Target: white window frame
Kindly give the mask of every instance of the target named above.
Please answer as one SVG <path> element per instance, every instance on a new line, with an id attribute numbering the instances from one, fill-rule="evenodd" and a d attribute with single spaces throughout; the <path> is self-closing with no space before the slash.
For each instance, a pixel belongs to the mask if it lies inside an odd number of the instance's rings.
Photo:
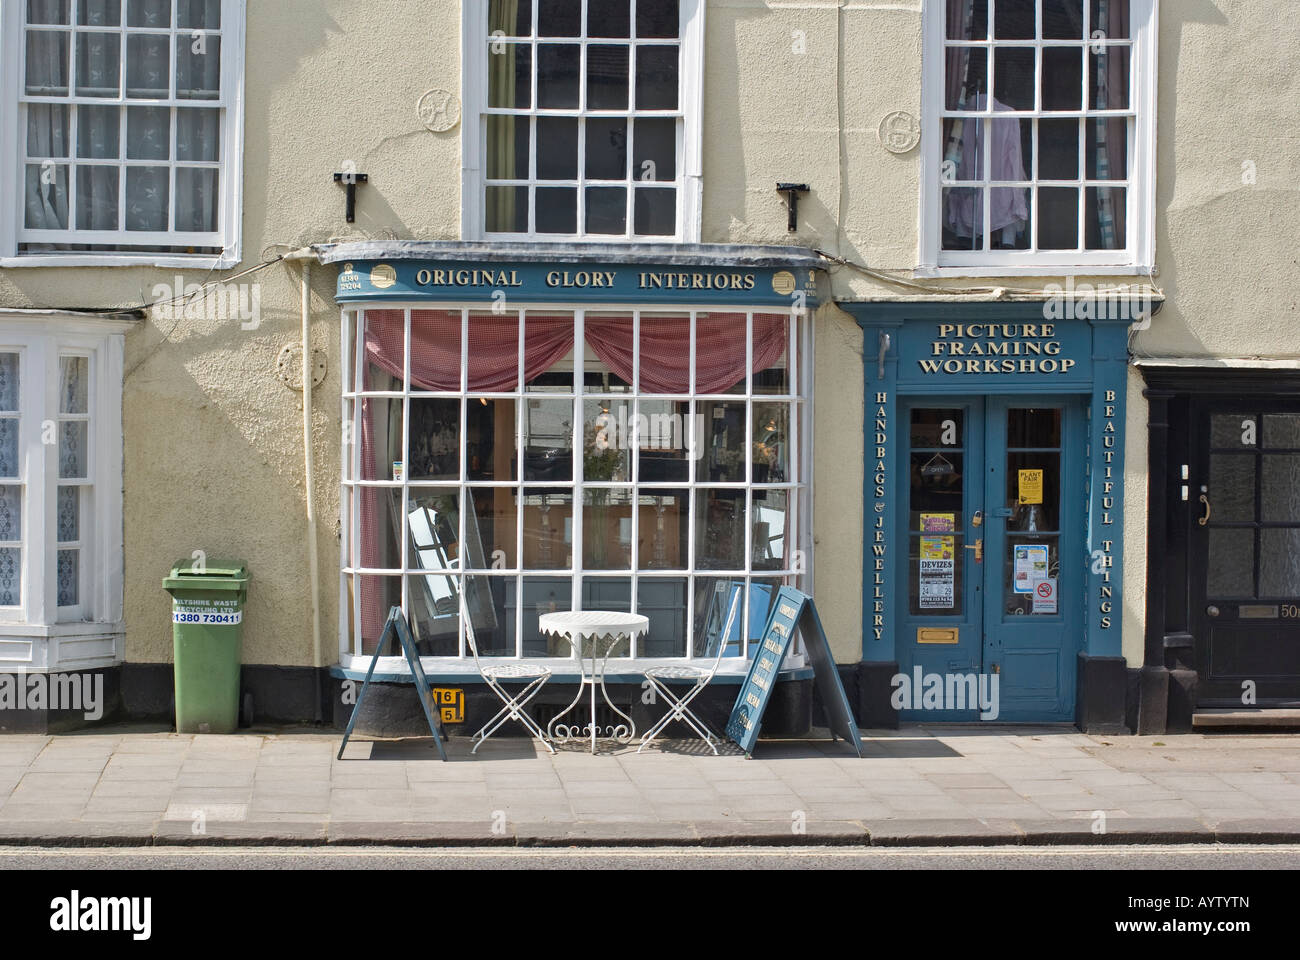
<path id="1" fill-rule="evenodd" d="M 699 242 L 701 234 L 703 63 L 706 0 L 680 0 L 680 45 L 679 104 L 683 119 L 677 185 L 677 234 L 670 236 L 623 237 L 614 235 L 586 233 L 580 218 L 577 232 L 570 234 L 520 233 L 487 233 L 485 223 L 485 173 L 482 160 L 486 153 L 487 63 L 489 38 L 487 0 L 463 3 L 462 54 L 462 203 L 461 238 L 466 241 L 513 240 L 555 243 L 594 242 L 620 244 Z M 583 0 L 583 21 L 585 25 L 587 3 L 597 0 Z"/>
<path id="2" fill-rule="evenodd" d="M 49 313 L 8 313 L 0 309 L 0 352 L 20 352 L 20 474 L 24 489 L 22 516 L 22 592 L 20 606 L 0 608 L 0 671 L 52 672 L 113 666 L 124 660 L 123 585 L 123 509 L 122 398 L 124 333 L 135 325 L 127 320 Z M 58 425 L 60 421 L 59 358 L 73 355 L 88 357 L 88 469 L 80 519 L 79 604 L 75 607 L 57 607 L 57 551 Z"/>
<path id="3" fill-rule="evenodd" d="M 194 100 L 193 106 L 220 107 L 226 111 L 221 133 L 219 227 L 215 234 L 176 233 L 144 234 L 132 231 L 95 231 L 92 238 L 72 226 L 60 240 L 30 242 L 117 243 L 124 247 L 148 245 L 221 247 L 221 254 L 186 254 L 104 250 L 20 254 L 23 208 L 19 201 L 24 182 L 25 132 L 21 123 L 23 112 L 19 99 L 23 92 L 25 0 L 0 0 L 0 268 L 151 265 L 155 267 L 229 269 L 241 262 L 242 222 L 246 0 L 222 0 L 221 67 L 222 99 L 214 101 Z M 139 100 L 139 105 L 168 104 L 170 100 Z M 125 13 L 120 31 L 127 32 Z M 175 167 L 178 162 L 172 159 L 165 164 Z"/>
<path id="4" fill-rule="evenodd" d="M 589 358 L 576 369 L 562 361 L 551 370 L 572 372 L 575 384 L 567 393 L 533 392 L 522 386 L 507 392 L 471 391 L 466 386 L 471 314 L 483 312 L 483 304 L 424 302 L 348 306 L 342 314 L 340 354 L 344 378 L 341 400 L 340 584 L 338 629 L 340 665 L 345 669 L 367 669 L 373 656 L 360 652 L 362 631 L 359 576 L 400 576 L 402 609 L 409 609 L 409 578 L 428 574 L 410 556 L 408 538 L 402 536 L 400 569 L 364 567 L 361 556 L 362 489 L 401 490 L 405 506 L 412 487 L 456 489 L 462 504 L 474 489 L 541 486 L 572 487 L 572 558 L 569 565 L 547 570 L 523 567 L 524 511 L 516 511 L 516 565 L 489 574 L 515 580 L 516 650 L 512 656 L 492 658 L 557 665 L 557 659 L 522 656 L 525 585 L 530 578 L 571 577 L 571 604 L 581 610 L 583 580 L 630 580 L 632 611 L 637 610 L 639 581 L 650 579 L 686 580 L 686 657 L 652 658 L 639 655 L 639 640 L 634 639 L 627 656 L 610 663 L 635 663 L 637 667 L 705 660 L 694 635 L 696 579 L 703 578 L 733 579 L 747 584 L 741 623 L 750 623 L 751 582 L 796 579 L 802 591 L 813 593 L 812 395 L 813 327 L 810 311 L 792 311 L 788 329 L 789 394 L 754 394 L 752 373 L 747 373 L 744 393 L 709 394 L 693 390 L 672 396 L 641 392 L 639 381 L 629 393 L 592 393 L 581 388 L 583 374 L 597 362 Z M 403 409 L 403 458 L 408 450 L 411 397 L 460 400 L 463 435 L 466 404 L 478 398 L 513 399 L 522 411 L 530 399 L 573 403 L 572 450 L 584 449 L 584 403 L 606 399 L 629 403 L 636 411 L 640 402 L 687 402 L 694 417 L 698 400 L 744 403 L 751 415 L 754 403 L 786 404 L 790 410 L 789 477 L 781 482 L 755 484 L 748 457 L 745 481 L 711 481 L 696 474 L 703 459 L 688 458 L 688 479 L 644 484 L 638 477 L 616 484 L 611 481 L 468 481 L 465 469 L 465 447 L 462 441 L 460 479 L 411 481 L 409 469 L 401 480 L 361 480 L 361 401 L 364 395 L 401 402 Z M 587 570 L 583 565 L 583 490 L 631 484 L 643 496 L 657 488 L 689 491 L 687 528 L 691 531 L 685 566 L 656 572 L 633 564 L 627 569 Z M 422 309 L 461 313 L 461 389 L 449 391 L 411 389 L 409 351 L 411 313 Z M 696 491 L 721 488 L 744 491 L 746 503 L 745 561 L 743 571 L 697 567 L 695 553 Z M 400 390 L 359 390 L 365 360 L 362 320 L 367 311 L 404 311 L 407 375 Z M 546 315 L 573 314 L 576 344 L 581 344 L 585 316 L 618 314 L 632 317 L 639 380 L 641 315 L 690 315 L 693 342 L 697 316 L 720 313 L 746 315 L 747 344 L 752 343 L 753 316 L 780 314 L 779 308 L 678 304 L 591 305 L 585 307 L 522 303 L 511 310 Z M 787 566 L 777 570 L 753 569 L 753 489 L 788 491 L 788 522 L 794 526 Z M 427 670 L 463 670 L 473 666 L 462 621 L 458 635 L 459 657 L 422 657 Z M 724 672 L 744 673 L 750 665 L 748 631 L 741 629 L 740 655 L 723 659 Z M 527 438 L 525 416 L 516 416 L 515 457 L 522 464 Z M 384 672 L 403 672 L 401 657 L 380 657 Z M 631 543 L 639 543 L 640 509 L 632 511 Z M 804 655 L 801 643 L 786 661 L 786 666 L 803 666 Z M 519 365 L 523 377 L 523 329 L 521 325 Z M 460 543 L 465 541 L 465 512 L 461 511 Z M 752 414 L 744 449 L 751 449 Z M 691 345 L 692 385 L 696 353 Z"/>
<path id="5" fill-rule="evenodd" d="M 926 0 L 923 8 L 922 163 L 918 266 L 914 272 L 917 277 L 1053 276 L 1074 275 L 1149 275 L 1155 267 L 1155 221 L 1158 0 L 1130 0 L 1132 46 L 1130 92 L 1135 128 L 1129 142 L 1129 182 L 1127 190 L 1127 243 L 1125 249 L 1088 251 L 942 251 L 942 170 L 944 146 L 939 132 L 945 108 L 945 3 L 941 0 Z M 1015 118 L 1052 117 L 1055 113 L 987 113 L 991 116 Z"/>

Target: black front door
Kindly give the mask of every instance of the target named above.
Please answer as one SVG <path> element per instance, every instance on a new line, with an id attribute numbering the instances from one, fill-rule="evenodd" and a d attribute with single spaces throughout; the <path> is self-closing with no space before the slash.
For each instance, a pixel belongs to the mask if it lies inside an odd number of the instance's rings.
<path id="1" fill-rule="evenodd" d="M 1189 494 L 1192 510 L 1189 593 L 1201 706 L 1266 704 L 1300 697 L 1300 399 L 1270 398 L 1266 400 L 1195 400 L 1191 420 L 1195 455 Z"/>

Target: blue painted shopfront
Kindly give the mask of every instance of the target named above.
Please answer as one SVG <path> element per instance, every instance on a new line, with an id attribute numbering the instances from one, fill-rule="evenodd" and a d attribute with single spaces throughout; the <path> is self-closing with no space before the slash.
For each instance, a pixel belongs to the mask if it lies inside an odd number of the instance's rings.
<path id="1" fill-rule="evenodd" d="M 1054 304 L 1033 303 L 935 304 L 841 304 L 863 327 L 866 393 L 863 660 L 892 670 L 892 704 L 903 720 L 949 721 L 1062 722 L 1077 718 L 1081 672 L 1090 658 L 1114 661 L 1121 652 L 1120 586 L 1127 320 L 1066 319 Z"/>

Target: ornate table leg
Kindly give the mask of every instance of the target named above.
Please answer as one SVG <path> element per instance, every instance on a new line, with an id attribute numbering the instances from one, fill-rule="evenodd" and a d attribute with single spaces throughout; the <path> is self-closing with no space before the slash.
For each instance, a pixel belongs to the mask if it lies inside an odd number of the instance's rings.
<path id="1" fill-rule="evenodd" d="M 580 670 L 578 689 L 574 699 L 566 708 L 552 718 L 547 727 L 547 737 L 566 743 L 575 738 L 574 734 L 581 731 L 581 727 L 573 728 L 566 724 L 559 725 L 558 730 L 562 731 L 557 737 L 552 737 L 551 729 L 556 728 L 557 721 L 573 710 L 581 700 L 586 679 L 582 674 L 582 661 L 580 647 L 573 648 L 579 653 L 578 659 Z M 574 641 L 570 635 L 567 639 L 572 645 Z"/>
<path id="2" fill-rule="evenodd" d="M 628 722 L 626 726 L 615 724 L 611 725 L 610 738 L 619 743 L 630 743 L 635 736 L 635 723 L 629 715 L 622 712 L 610 699 L 605 683 L 605 674 L 609 655 L 623 637 L 616 636 L 613 642 L 608 645 L 602 660 L 598 677 L 594 676 L 593 680 L 598 679 L 602 695 L 613 712 Z M 593 683 L 592 697 L 593 701 L 593 719 L 594 715 L 595 688 Z M 618 732 L 620 727 L 628 732 L 621 737 Z"/>

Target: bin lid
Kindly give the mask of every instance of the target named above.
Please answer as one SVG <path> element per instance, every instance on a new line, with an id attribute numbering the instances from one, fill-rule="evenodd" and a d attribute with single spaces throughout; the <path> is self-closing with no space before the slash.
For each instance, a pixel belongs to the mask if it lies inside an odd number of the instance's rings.
<path id="1" fill-rule="evenodd" d="M 237 559 L 221 558 L 210 558 L 202 566 L 194 558 L 186 558 L 177 561 L 173 566 L 169 575 L 164 582 L 164 587 L 177 586 L 184 584 L 195 586 L 205 582 L 218 589 L 232 581 L 247 581 L 249 577 L 246 562 Z"/>

